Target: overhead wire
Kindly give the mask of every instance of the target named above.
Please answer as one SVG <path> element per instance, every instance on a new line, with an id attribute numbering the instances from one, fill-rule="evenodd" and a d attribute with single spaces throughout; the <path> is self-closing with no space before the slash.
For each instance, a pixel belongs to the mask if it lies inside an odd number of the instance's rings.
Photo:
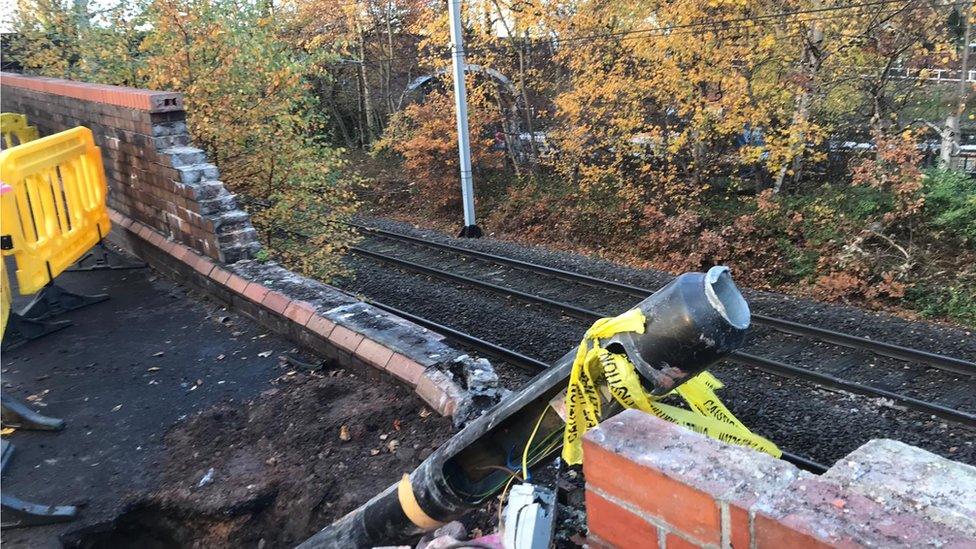
<path id="1" fill-rule="evenodd" d="M 869 2 L 788 11 L 706 21 L 702 21 L 584 35 L 571 35 L 566 37 L 550 36 L 532 47 L 551 44 L 557 46 L 581 42 L 596 42 L 617 38 L 624 40 L 632 40 L 647 36 L 674 36 L 701 33 L 703 29 L 719 32 L 729 32 L 756 29 L 760 22 L 780 19 L 784 20 L 804 15 L 839 12 L 897 4 L 901 7 L 887 9 L 888 13 L 879 13 L 879 15 L 895 14 L 915 4 L 923 5 L 919 0 L 873 0 Z M 441 46 L 442 52 L 418 53 L 394 56 L 372 57 L 365 61 L 357 61 L 367 63 L 379 63 L 406 60 L 416 61 L 428 57 L 449 58 L 452 53 L 449 46 Z M 501 53 L 523 49 L 525 45 L 500 44 L 465 48 L 465 55 L 490 52 Z M 829 16 L 800 18 L 790 21 L 791 24 L 811 23 L 847 17 L 848 13 L 835 13 Z M 965 5 L 966 0 L 953 0 L 948 2 L 933 3 L 924 3 L 925 7 L 933 8 Z M 728 25 L 736 23 L 745 23 L 733 26 Z"/>

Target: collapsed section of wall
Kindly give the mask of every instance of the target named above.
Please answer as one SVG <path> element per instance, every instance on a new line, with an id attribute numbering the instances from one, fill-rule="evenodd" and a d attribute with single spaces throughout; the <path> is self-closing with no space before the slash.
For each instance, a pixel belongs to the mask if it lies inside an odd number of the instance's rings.
<path id="1" fill-rule="evenodd" d="M 109 186 L 108 203 L 114 227 L 108 239 L 143 259 L 160 272 L 206 292 L 270 328 L 309 347 L 338 364 L 371 375 L 389 375 L 409 386 L 436 412 L 462 422 L 502 395 L 496 385 L 469 392 L 466 372 L 486 365 L 444 342 L 444 337 L 361 301 L 336 288 L 302 277 L 272 262 L 253 260 L 260 246 L 249 217 L 219 179 L 219 172 L 202 150 L 190 146 L 181 94 L 0 73 L 2 111 L 26 114 L 43 136 L 81 125 L 92 129 L 103 156 Z"/>
<path id="2" fill-rule="evenodd" d="M 584 443 L 587 512 L 590 547 L 678 548 L 701 547 L 776 549 L 791 547 L 972 547 L 976 526 L 976 468 L 895 441 L 874 439 L 818 477 L 797 469 L 791 464 L 745 448 L 728 445 L 635 410 L 628 410 L 606 421 L 585 436 Z"/>
<path id="3" fill-rule="evenodd" d="M 29 77 L 3 72 L 0 77 L 2 111 L 26 114 L 31 124 L 37 126 L 43 136 L 78 126 L 91 128 L 102 152 L 109 189 L 109 207 L 210 258 L 227 263 L 253 257 L 260 247 L 248 214 L 239 208 L 234 197 L 220 180 L 219 171 L 203 150 L 193 147 L 187 129 L 181 94 L 85 83 L 51 78 Z"/>

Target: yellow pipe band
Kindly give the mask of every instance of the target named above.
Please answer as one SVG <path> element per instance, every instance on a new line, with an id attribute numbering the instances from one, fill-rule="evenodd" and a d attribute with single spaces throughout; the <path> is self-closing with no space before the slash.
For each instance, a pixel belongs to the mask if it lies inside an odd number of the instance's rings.
<path id="1" fill-rule="evenodd" d="M 444 523 L 436 520 L 427 515 L 421 508 L 416 500 L 408 474 L 404 474 L 397 488 L 399 502 L 404 513 L 413 524 L 424 530 L 432 530 L 444 525 Z"/>

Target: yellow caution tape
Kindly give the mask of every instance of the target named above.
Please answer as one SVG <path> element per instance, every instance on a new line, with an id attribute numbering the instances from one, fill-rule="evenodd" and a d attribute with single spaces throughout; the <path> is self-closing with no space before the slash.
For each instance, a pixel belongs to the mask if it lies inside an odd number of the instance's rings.
<path id="1" fill-rule="evenodd" d="M 675 391 L 690 405 L 691 411 L 656 402 L 654 397 L 645 391 L 635 368 L 626 356 L 609 352 L 600 345 L 600 341 L 622 332 L 644 333 L 645 317 L 639 309 L 634 309 L 616 317 L 600 319 L 586 332 L 575 357 L 565 398 L 565 411 L 566 426 L 564 431 L 562 457 L 569 465 L 582 463 L 582 435 L 598 424 L 601 417 L 600 385 L 605 385 L 614 399 L 626 408 L 638 409 L 723 442 L 745 446 L 779 457 L 782 453 L 772 442 L 751 432 L 727 409 L 714 392 L 724 385 L 709 372 L 703 372 L 681 385 Z"/>
<path id="2" fill-rule="evenodd" d="M 427 515 L 420 507 L 413 492 L 412 485 L 408 474 L 404 474 L 399 483 L 397 489 L 399 502 L 404 513 L 413 524 L 424 530 L 432 530 L 444 525 L 445 523 L 436 520 Z"/>

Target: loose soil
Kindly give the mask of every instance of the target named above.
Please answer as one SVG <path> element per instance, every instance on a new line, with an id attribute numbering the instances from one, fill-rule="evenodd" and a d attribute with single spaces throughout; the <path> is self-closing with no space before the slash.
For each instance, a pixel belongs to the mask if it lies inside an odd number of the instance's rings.
<path id="1" fill-rule="evenodd" d="M 406 388 L 390 383 L 369 380 L 341 370 L 322 372 L 288 372 L 273 383 L 273 387 L 251 401 L 236 405 L 219 405 L 202 412 L 169 432 L 165 439 L 167 454 L 159 489 L 135 503 L 116 520 L 72 535 L 65 540 L 68 547 L 229 547 L 234 546 L 291 547 L 371 498 L 416 466 L 454 432 L 450 421 L 431 412 Z"/>

